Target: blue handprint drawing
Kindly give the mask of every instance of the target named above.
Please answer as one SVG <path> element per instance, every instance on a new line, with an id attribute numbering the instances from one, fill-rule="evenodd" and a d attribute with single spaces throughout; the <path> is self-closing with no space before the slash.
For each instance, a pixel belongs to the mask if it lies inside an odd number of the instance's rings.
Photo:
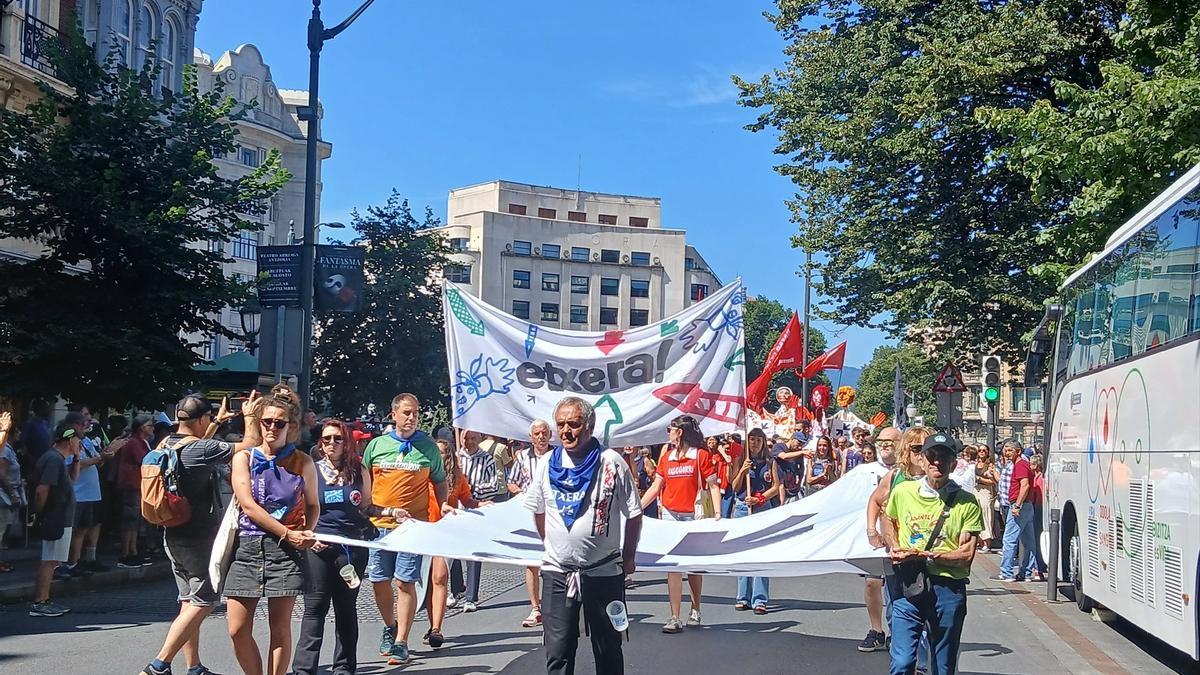
<path id="1" fill-rule="evenodd" d="M 460 370 L 456 374 L 456 380 L 454 384 L 454 418 L 456 419 L 464 414 L 480 400 L 494 394 L 508 394 L 514 382 L 514 369 L 508 365 L 508 358 L 494 359 L 481 354 L 471 362 L 468 373 Z"/>
<path id="2" fill-rule="evenodd" d="M 685 350 L 690 349 L 695 353 L 706 351 L 719 340 L 723 333 L 736 341 L 739 336 L 743 326 L 743 318 L 740 306 L 745 297 L 739 294 L 733 297 L 728 305 L 717 308 L 708 315 L 692 321 L 678 338 Z M 706 341 L 701 340 L 711 330 L 711 338 Z"/>

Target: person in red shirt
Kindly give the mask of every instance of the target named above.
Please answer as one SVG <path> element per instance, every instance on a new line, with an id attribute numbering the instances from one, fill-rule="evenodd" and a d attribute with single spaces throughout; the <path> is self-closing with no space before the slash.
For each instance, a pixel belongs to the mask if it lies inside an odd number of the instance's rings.
<path id="1" fill-rule="evenodd" d="M 1033 522 L 1034 511 L 1030 504 L 1033 486 L 1033 475 L 1020 443 L 1014 440 L 1004 442 L 1003 454 L 1013 465 L 1007 494 L 1010 505 L 1003 535 L 1002 557 L 999 574 L 989 578 L 999 581 L 1022 581 L 1032 575 L 1036 566 L 1035 554 L 1036 540 Z"/>
<path id="2" fill-rule="evenodd" d="M 705 448 L 706 442 L 696 420 L 687 414 L 673 419 L 668 428 L 669 443 L 659 459 L 657 474 L 651 486 L 643 495 L 641 501 L 643 509 L 661 495 L 661 519 L 669 521 L 690 521 L 699 516 L 704 518 L 703 496 L 705 489 L 711 499 L 715 518 L 720 519 L 721 490 L 716 466 L 711 455 Z M 668 589 L 671 617 L 662 629 L 664 633 L 674 634 L 682 632 L 683 627 L 679 618 L 682 596 L 682 573 L 668 573 Z M 701 626 L 701 596 L 703 579 L 701 575 L 689 574 L 688 580 L 691 593 L 691 607 L 687 620 L 687 626 Z"/>
<path id="3" fill-rule="evenodd" d="M 723 437 L 710 437 L 706 439 L 707 449 L 712 457 L 715 466 L 718 483 L 722 496 L 720 504 L 720 513 L 723 518 L 731 518 L 735 496 L 731 486 L 731 481 L 736 472 L 735 468 L 740 466 L 742 462 L 742 447 L 737 437 L 731 435 Z"/>
<path id="4" fill-rule="evenodd" d="M 138 552 L 138 539 L 144 526 L 141 514 L 141 463 L 150 450 L 150 442 L 154 435 L 154 419 L 148 415 L 139 415 L 134 418 L 129 437 L 120 448 L 118 456 L 117 475 L 117 486 L 121 494 L 121 560 L 132 566 L 141 563 L 141 557 Z"/>

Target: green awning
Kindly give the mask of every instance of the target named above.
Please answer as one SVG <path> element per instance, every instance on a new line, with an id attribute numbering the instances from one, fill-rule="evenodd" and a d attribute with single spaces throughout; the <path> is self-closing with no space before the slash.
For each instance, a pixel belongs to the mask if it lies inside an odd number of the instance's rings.
<path id="1" fill-rule="evenodd" d="M 216 359 L 213 363 L 194 366 L 193 370 L 200 372 L 252 373 L 256 375 L 259 371 L 258 357 L 245 351 L 238 351 Z"/>

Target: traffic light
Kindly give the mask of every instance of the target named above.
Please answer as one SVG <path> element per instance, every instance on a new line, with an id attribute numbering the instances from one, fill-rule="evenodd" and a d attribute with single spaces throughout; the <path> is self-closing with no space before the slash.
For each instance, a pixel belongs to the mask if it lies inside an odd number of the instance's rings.
<path id="1" fill-rule="evenodd" d="M 996 424 L 996 411 L 1000 398 L 1001 376 L 1001 359 L 995 355 L 989 355 L 982 358 L 981 371 L 982 396 L 989 409 L 989 424 Z"/>

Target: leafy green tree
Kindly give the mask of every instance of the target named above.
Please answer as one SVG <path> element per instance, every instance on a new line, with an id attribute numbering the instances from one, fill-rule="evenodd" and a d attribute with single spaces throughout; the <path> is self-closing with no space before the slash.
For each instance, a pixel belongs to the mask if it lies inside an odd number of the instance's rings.
<path id="1" fill-rule="evenodd" d="M 879 347 L 873 352 L 872 359 L 862 368 L 854 409 L 861 418 L 866 419 L 881 411 L 888 415 L 890 425 L 895 412 L 893 402 L 896 364 L 900 365 L 902 388 L 910 398 L 915 396 L 918 413 L 931 423 L 936 417 L 936 401 L 931 389 L 940 370 L 936 361 L 927 357 L 919 347 L 906 343 L 897 346 L 885 345 Z"/>
<path id="2" fill-rule="evenodd" d="M 785 308 L 777 301 L 768 299 L 763 296 L 748 298 L 743 311 L 747 365 L 747 385 L 760 375 L 767 355 L 794 312 Z M 771 383 L 771 387 L 788 386 L 799 396 L 801 392 L 800 381 L 794 370 L 789 370 L 777 372 Z M 808 355 L 810 360 L 822 354 L 827 348 L 826 338 L 820 330 L 814 327 L 810 331 Z M 829 384 L 829 380 L 823 373 L 809 379 L 810 388 L 819 384 Z"/>
<path id="3" fill-rule="evenodd" d="M 1094 88 L 1101 80 L 1099 62 L 1114 55 L 1111 36 L 1126 3 L 1067 0 L 1014 0 L 1005 3 L 970 0 L 776 0 L 777 12 L 767 15 L 786 42 L 784 65 L 754 83 L 736 78 L 742 104 L 762 111 L 750 130 L 777 133 L 776 153 L 784 158 L 777 170 L 795 183 L 797 194 L 789 205 L 800 228 L 793 244 L 825 253 L 814 258 L 821 272 L 818 290 L 834 303 L 825 316 L 860 325 L 876 325 L 900 337 L 908 326 L 923 322 L 949 329 L 945 352 L 1018 351 L 1024 334 L 1038 321 L 1055 282 L 1035 273 L 1037 266 L 1056 257 L 1057 248 L 1037 235 L 1054 219 L 1055 209 L 1034 199 L 1029 177 L 1013 170 L 997 152 L 1013 139 L 976 118 L 979 108 L 1022 108 L 1055 95 L 1054 80 Z"/>
<path id="4" fill-rule="evenodd" d="M 1056 252 L 1043 272 L 1056 282 L 1103 247 L 1108 235 L 1186 170 L 1200 162 L 1200 1 L 1131 0 L 1119 28 L 1113 35 L 1114 55 L 1099 63 L 1100 81 L 1083 83 L 1056 78 L 1051 96 L 1041 98 L 1031 106 L 979 109 L 976 116 L 990 127 L 1012 137 L 996 154 L 1031 181 L 1035 198 L 1054 211 L 1053 225 L 1042 234 Z"/>
<path id="5" fill-rule="evenodd" d="M 200 93 L 193 69 L 187 68 L 181 93 L 157 95 L 151 83 L 157 79 L 156 68 L 133 71 L 118 67 L 112 55 L 102 64 L 77 29 L 52 51 L 55 66 L 69 93 L 41 82 L 42 97 L 24 114 L 0 111 L 0 236 L 24 241 L 34 253 L 29 260 L 0 259 L 0 393 L 18 396 L 62 397 L 99 406 L 156 406 L 179 396 L 193 379 L 192 366 L 201 360 L 187 335 L 230 334 L 217 319 L 223 307 L 239 305 L 249 286 L 224 274 L 224 255 L 207 246 L 262 227 L 249 221 L 289 177 L 274 153 L 256 170 L 240 180 L 220 177 L 212 161 L 215 154 L 237 150 L 235 122 L 244 114 L 217 84 L 213 92 Z"/>
<path id="6" fill-rule="evenodd" d="M 426 231 L 441 224 L 427 207 L 421 221 L 414 216 L 407 201 L 394 192 L 382 206 L 369 206 L 365 214 L 353 212 L 351 225 L 360 237 L 350 243 L 365 247 L 365 284 L 362 314 L 330 313 L 317 317 L 314 357 L 314 396 L 325 403 L 324 407 L 341 416 L 359 415 L 369 402 L 386 411 L 393 396 L 404 391 L 416 394 L 427 409 L 448 401 L 448 384 L 441 304 L 440 272 L 448 260 L 449 246 L 442 235 Z"/>

